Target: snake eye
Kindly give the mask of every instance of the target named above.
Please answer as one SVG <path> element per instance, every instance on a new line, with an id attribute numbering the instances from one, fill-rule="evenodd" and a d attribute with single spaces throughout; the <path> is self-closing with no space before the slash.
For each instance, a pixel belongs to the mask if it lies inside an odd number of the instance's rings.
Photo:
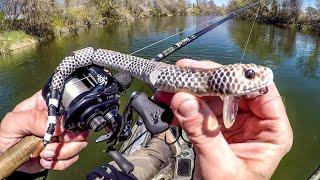
<path id="1" fill-rule="evenodd" d="M 253 79 L 255 76 L 255 71 L 251 69 L 249 69 L 245 71 L 245 77 L 248 79 Z"/>

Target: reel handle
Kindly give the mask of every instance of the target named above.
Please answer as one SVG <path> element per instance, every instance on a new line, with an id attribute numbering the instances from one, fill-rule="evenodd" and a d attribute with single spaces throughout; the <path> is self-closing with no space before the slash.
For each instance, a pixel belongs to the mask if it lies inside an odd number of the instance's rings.
<path id="1" fill-rule="evenodd" d="M 120 154 L 118 151 L 112 150 L 108 152 L 108 153 L 117 164 L 124 173 L 129 174 L 133 171 L 134 167 L 134 165 Z"/>
<path id="2" fill-rule="evenodd" d="M 23 138 L 17 143 L 2 154 L 1 153 L 0 160 L 0 179 L 4 179 L 10 175 L 26 162 L 32 158 L 35 158 L 39 156 L 40 152 L 44 149 L 43 140 L 42 138 L 32 135 Z"/>

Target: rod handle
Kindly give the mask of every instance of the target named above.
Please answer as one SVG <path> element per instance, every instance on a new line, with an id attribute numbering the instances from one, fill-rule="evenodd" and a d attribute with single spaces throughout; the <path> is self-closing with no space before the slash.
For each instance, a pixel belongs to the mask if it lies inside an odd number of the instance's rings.
<path id="1" fill-rule="evenodd" d="M 32 158 L 34 158 L 38 157 L 40 153 L 44 148 L 43 142 L 41 138 L 31 135 L 23 138 L 17 143 L 2 154 L 0 156 L 0 179 L 3 179 L 9 176 L 21 166 L 26 162 Z"/>

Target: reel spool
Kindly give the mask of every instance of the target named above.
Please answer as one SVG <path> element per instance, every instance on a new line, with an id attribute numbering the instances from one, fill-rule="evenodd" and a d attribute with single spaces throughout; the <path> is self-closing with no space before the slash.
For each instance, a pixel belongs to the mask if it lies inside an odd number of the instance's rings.
<path id="1" fill-rule="evenodd" d="M 131 135 L 132 112 L 137 112 L 142 119 L 148 131 L 152 133 L 159 133 L 164 131 L 170 127 L 171 121 L 173 114 L 170 108 L 156 102 L 151 99 L 144 93 L 134 93 L 132 94 L 123 116 L 119 114 L 119 107 L 120 93 L 127 89 L 132 81 L 132 77 L 124 73 L 119 73 L 114 76 L 109 72 L 98 66 L 91 66 L 78 69 L 66 79 L 62 93 L 60 104 L 59 115 L 63 117 L 62 124 L 65 129 L 72 132 L 78 132 L 91 129 L 95 131 L 99 131 L 105 128 L 107 133 L 97 138 L 95 142 L 107 142 L 107 153 L 115 160 L 124 173 L 129 174 L 133 171 L 133 165 L 118 152 L 116 151 L 115 146 L 118 142 L 126 141 Z M 47 99 L 52 77 L 47 82 L 42 93 L 44 99 Z"/>
<path id="2" fill-rule="evenodd" d="M 106 141 L 109 143 L 115 141 L 124 128 L 124 121 L 121 115 L 118 113 L 120 93 L 130 86 L 131 81 L 129 81 L 122 76 L 113 77 L 111 73 L 98 66 L 89 66 L 91 67 L 80 68 L 67 79 L 63 89 L 62 94 L 59 114 L 63 116 L 63 127 L 67 130 L 73 132 L 78 132 L 91 129 L 95 131 L 99 131 L 105 128 L 108 136 L 102 136 L 98 138 L 99 142 Z M 51 80 L 50 78 L 43 89 L 43 96 L 45 99 L 49 91 Z"/>

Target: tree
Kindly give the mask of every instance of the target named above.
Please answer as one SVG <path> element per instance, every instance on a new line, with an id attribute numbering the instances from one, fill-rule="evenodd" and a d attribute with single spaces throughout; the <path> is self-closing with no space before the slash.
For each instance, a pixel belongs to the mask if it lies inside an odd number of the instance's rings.
<path id="1" fill-rule="evenodd" d="M 277 14 L 278 10 L 278 5 L 276 0 L 272 0 L 271 8 L 271 12 L 274 14 Z"/>
<path id="2" fill-rule="evenodd" d="M 291 17 L 292 18 L 294 23 L 296 23 L 298 20 L 299 13 L 301 9 L 302 4 L 302 0 L 288 0 L 288 6 L 287 10 L 289 17 Z"/>
<path id="3" fill-rule="evenodd" d="M 182 15 L 186 14 L 186 8 L 187 6 L 185 0 L 178 0 L 178 12 L 181 16 Z"/>
<path id="4" fill-rule="evenodd" d="M 70 0 L 64 0 L 64 5 L 67 10 L 70 6 Z"/>
<path id="5" fill-rule="evenodd" d="M 312 7 L 307 7 L 305 10 L 308 17 L 311 18 L 314 16 L 316 16 L 318 12 L 316 8 Z"/>
<path id="6" fill-rule="evenodd" d="M 207 5 L 207 14 L 217 14 L 215 15 L 219 14 L 217 7 L 213 0 L 210 0 L 208 1 L 206 7 Z"/>

